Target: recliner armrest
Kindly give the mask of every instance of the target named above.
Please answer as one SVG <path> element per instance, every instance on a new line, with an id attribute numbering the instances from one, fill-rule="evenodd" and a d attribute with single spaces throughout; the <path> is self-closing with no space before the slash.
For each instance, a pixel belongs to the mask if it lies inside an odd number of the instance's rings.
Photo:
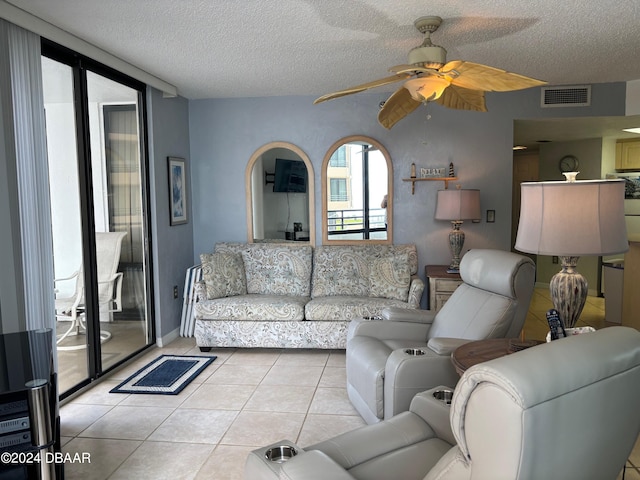
<path id="1" fill-rule="evenodd" d="M 432 324 L 435 317 L 435 313 L 430 311 L 417 309 L 407 309 L 396 307 L 387 307 L 382 310 L 381 315 L 384 320 L 389 320 L 401 322 L 421 323 L 426 324 Z"/>
<path id="2" fill-rule="evenodd" d="M 450 419 L 450 406 L 434 398 L 433 393 L 439 390 L 451 390 L 450 387 L 441 386 L 416 394 L 413 398 L 410 405 L 410 411 L 421 417 L 434 431 L 439 438 L 453 445 L 457 443 L 452 430 Z"/>
<path id="3" fill-rule="evenodd" d="M 430 338 L 427 344 L 429 348 L 439 355 L 451 355 L 458 347 L 471 341 L 467 339 L 449 338 L 440 337 L 438 338 Z"/>
<path id="4" fill-rule="evenodd" d="M 347 335 L 347 342 L 356 336 L 367 336 L 383 340 L 393 339 L 398 340 L 407 340 L 426 339 L 430 325 L 410 322 L 399 322 L 388 320 L 373 320 L 355 319 L 350 322 Z"/>
<path id="5" fill-rule="evenodd" d="M 328 479 L 337 480 L 355 480 L 355 478 L 323 452 L 312 450 L 297 456 L 282 464 L 279 479 L 294 480 L 298 479 L 305 480 L 324 480 Z"/>

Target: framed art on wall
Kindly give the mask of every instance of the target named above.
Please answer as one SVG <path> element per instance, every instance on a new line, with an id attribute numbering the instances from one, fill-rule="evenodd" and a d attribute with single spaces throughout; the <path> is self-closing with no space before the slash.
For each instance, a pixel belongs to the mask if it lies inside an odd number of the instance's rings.
<path id="1" fill-rule="evenodd" d="M 177 157 L 168 157 L 170 216 L 170 226 L 184 224 L 188 222 L 187 205 L 186 166 L 185 159 Z"/>

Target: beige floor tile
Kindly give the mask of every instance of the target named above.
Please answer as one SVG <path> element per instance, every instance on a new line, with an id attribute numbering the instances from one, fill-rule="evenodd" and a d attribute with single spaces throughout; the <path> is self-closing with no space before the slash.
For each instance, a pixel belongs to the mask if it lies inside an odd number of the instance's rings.
<path id="1" fill-rule="evenodd" d="M 232 348 L 224 348 L 212 349 L 208 352 L 204 352 L 200 351 L 199 347 L 195 346 L 195 339 L 191 339 L 192 343 L 193 341 L 192 348 L 185 354 L 189 355 L 212 356 L 216 356 L 215 364 L 222 364 L 226 362 L 238 349 Z"/>
<path id="2" fill-rule="evenodd" d="M 116 480 L 149 479 L 158 480 L 188 480 L 193 479 L 215 447 L 211 445 L 182 443 L 178 445 L 171 442 L 153 442 L 147 441 L 142 444 L 122 465 L 108 480 Z"/>
<path id="3" fill-rule="evenodd" d="M 310 414 L 346 415 L 359 415 L 348 399 L 347 393 L 345 388 L 323 388 L 319 387 L 316 392 L 312 401 L 309 411 Z"/>
<path id="4" fill-rule="evenodd" d="M 291 386 L 259 385 L 245 406 L 244 410 L 258 411 L 306 413 L 308 410 L 315 391 L 315 387 L 307 386 Z"/>
<path id="5" fill-rule="evenodd" d="M 70 436 L 61 436 L 60 439 L 60 443 L 61 447 L 63 447 L 68 443 L 74 439 L 76 437 Z"/>
<path id="6" fill-rule="evenodd" d="M 223 435 L 238 415 L 239 411 L 223 410 L 179 409 L 171 414 L 147 439 L 151 441 L 166 441 L 192 443 L 215 444 L 219 442 Z"/>
<path id="7" fill-rule="evenodd" d="M 109 374 L 109 379 L 112 380 L 121 382 L 128 378 L 157 358 L 158 356 L 162 355 L 162 351 L 156 348 L 153 348 L 148 352 L 135 359 L 129 364 Z"/>
<path id="8" fill-rule="evenodd" d="M 199 386 L 195 392 L 186 399 L 181 408 L 209 409 L 228 410 L 241 410 L 254 392 L 256 388 L 254 385 L 226 385 L 204 384 Z"/>
<path id="9" fill-rule="evenodd" d="M 305 420 L 302 430 L 296 443 L 303 448 L 328 439 L 338 435 L 366 425 L 363 419 L 358 415 L 351 416 L 329 415 L 313 415 L 309 414 Z M 269 444 L 264 442 L 263 446 Z"/>
<path id="10" fill-rule="evenodd" d="M 121 406 L 116 406 L 80 434 L 82 437 L 105 438 L 123 439 L 144 440 L 175 410 L 173 408 L 151 407 Z"/>
<path id="11" fill-rule="evenodd" d="M 73 403 L 79 404 L 100 405 L 118 405 L 127 398 L 130 394 L 112 394 L 108 392 L 122 382 L 109 378 L 95 384 L 92 388 L 81 394 L 73 400 Z"/>
<path id="12" fill-rule="evenodd" d="M 215 384 L 232 385 L 233 384 L 258 385 L 269 371 L 270 367 L 265 365 L 231 365 L 223 364 L 203 383 L 208 384 L 210 383 Z"/>
<path id="13" fill-rule="evenodd" d="M 87 452 L 90 456 L 90 463 L 69 463 L 65 464 L 65 480 L 99 480 L 106 479 L 140 446 L 142 442 L 133 440 L 111 439 L 77 438 L 65 445 L 61 450 L 65 453 L 76 454 L 77 452 L 81 456 Z"/>
<path id="14" fill-rule="evenodd" d="M 76 436 L 95 422 L 114 407 L 106 405 L 88 405 L 75 403 L 71 403 L 60 407 L 60 425 L 61 435 L 68 436 Z"/>
<path id="15" fill-rule="evenodd" d="M 232 354 L 226 361 L 225 364 L 230 365 L 263 365 L 272 366 L 278 359 L 281 354 L 281 349 L 239 349 Z"/>
<path id="16" fill-rule="evenodd" d="M 323 350 L 287 350 L 280 355 L 276 362 L 276 366 L 325 366 L 330 353 Z"/>
<path id="17" fill-rule="evenodd" d="M 316 367 L 303 365 L 299 366 L 278 365 L 274 365 L 269 371 L 262 382 L 263 385 L 287 385 L 310 386 L 316 386 L 318 383 L 323 371 L 323 367 L 317 366 Z"/>
<path id="18" fill-rule="evenodd" d="M 283 439 L 288 439 L 293 441 L 298 436 L 305 418 L 304 414 L 267 412 L 262 412 L 242 411 L 238 416 L 222 439 L 220 443 L 227 445 L 245 445 L 243 446 L 267 445 Z"/>
<path id="19" fill-rule="evenodd" d="M 326 366 L 324 370 L 321 377 L 319 384 L 320 387 L 330 387 L 345 388 L 346 382 L 346 367 L 330 367 Z"/>
<path id="20" fill-rule="evenodd" d="M 251 451 L 259 447 L 219 445 L 214 450 L 200 470 L 194 480 L 243 480 L 244 465 L 247 457 Z"/>
<path id="21" fill-rule="evenodd" d="M 346 367 L 346 354 L 345 350 L 332 350 L 328 359 L 327 364 L 328 367 Z"/>

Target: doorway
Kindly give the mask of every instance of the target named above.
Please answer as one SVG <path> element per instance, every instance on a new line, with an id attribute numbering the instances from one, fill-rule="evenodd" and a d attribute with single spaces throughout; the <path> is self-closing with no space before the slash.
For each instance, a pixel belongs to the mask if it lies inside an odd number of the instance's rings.
<path id="1" fill-rule="evenodd" d="M 43 39 L 42 64 L 50 187 L 56 304 L 56 323 L 59 390 L 63 399 L 153 343 L 150 258 L 148 254 L 148 219 L 146 138 L 144 124 L 144 85 Z"/>

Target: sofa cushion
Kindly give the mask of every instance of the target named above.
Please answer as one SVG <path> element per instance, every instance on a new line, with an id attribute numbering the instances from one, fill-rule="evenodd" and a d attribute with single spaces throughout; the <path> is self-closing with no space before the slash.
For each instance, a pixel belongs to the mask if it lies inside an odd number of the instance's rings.
<path id="1" fill-rule="evenodd" d="M 369 296 L 374 297 L 380 297 L 399 300 L 405 302 L 407 302 L 410 283 L 411 280 L 410 275 L 409 258 L 407 253 L 402 253 L 374 259 L 372 263 L 369 276 L 370 288 Z"/>
<path id="2" fill-rule="evenodd" d="M 304 297 L 310 295 L 312 248 L 308 245 L 268 244 L 264 243 L 251 244 L 219 243 L 215 246 L 215 252 L 223 252 L 240 253 L 243 259 L 247 285 L 247 293 L 252 294 L 299 296 Z"/>
<path id="3" fill-rule="evenodd" d="M 300 321 L 304 319 L 304 308 L 310 297 L 298 297 L 279 295 L 248 294 L 232 297 L 219 298 L 196 303 L 196 318 L 201 319 L 230 320 L 269 321 Z"/>
<path id="4" fill-rule="evenodd" d="M 412 308 L 408 303 L 392 299 L 363 296 L 329 296 L 325 297 L 317 297 L 308 302 L 305 307 L 305 320 L 323 321 L 351 320 L 368 316 L 380 316 L 383 309 L 387 307 Z"/>
<path id="5" fill-rule="evenodd" d="M 367 259 L 362 250 L 359 246 L 317 246 L 314 252 L 314 266 L 312 280 L 312 298 L 339 295 L 368 296 L 369 292 L 369 267 Z"/>
<path id="6" fill-rule="evenodd" d="M 336 295 L 365 296 L 370 295 L 370 282 L 369 278 L 372 262 L 377 259 L 382 259 L 397 255 L 407 255 L 408 267 L 411 275 L 417 274 L 417 254 L 415 244 L 405 245 L 375 245 L 319 246 L 314 249 L 312 284 L 311 294 L 312 298 Z"/>
<path id="7" fill-rule="evenodd" d="M 247 290 L 243 261 L 241 255 L 230 253 L 215 253 L 211 254 L 201 254 L 200 257 L 202 265 L 202 270 L 203 280 L 206 286 L 207 298 L 211 299 L 246 294 Z"/>

